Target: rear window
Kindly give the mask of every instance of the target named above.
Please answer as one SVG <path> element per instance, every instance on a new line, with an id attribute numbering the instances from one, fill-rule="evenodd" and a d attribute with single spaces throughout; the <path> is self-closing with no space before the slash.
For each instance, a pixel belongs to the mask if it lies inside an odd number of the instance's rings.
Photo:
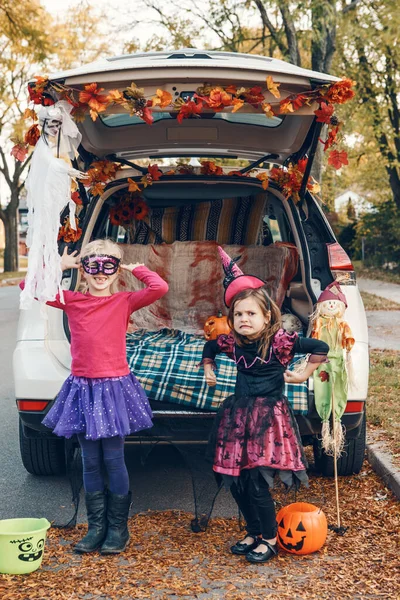
<path id="1" fill-rule="evenodd" d="M 279 126 L 282 122 L 284 117 L 275 116 L 271 118 L 267 117 L 263 114 L 253 113 L 205 113 L 199 118 L 209 120 L 222 120 L 228 122 L 239 124 L 245 124 L 269 128 L 274 128 Z M 127 114 L 111 114 L 109 115 L 99 115 L 103 123 L 109 127 L 118 127 L 144 124 L 143 120 L 136 116 Z M 157 113 L 153 112 L 154 123 L 164 120 L 176 120 L 177 113 L 161 112 Z"/>
<path id="2" fill-rule="evenodd" d="M 95 237 L 111 237 L 121 243 L 134 244 L 171 244 L 176 241 L 216 241 L 221 244 L 235 244 L 248 246 L 257 245 L 267 246 L 277 242 L 295 242 L 285 209 L 280 200 L 273 195 L 265 192 L 238 196 L 187 202 L 182 199 L 178 204 L 173 204 L 173 199 L 157 200 L 155 206 L 150 198 L 146 199 L 150 210 L 143 220 L 132 219 L 123 225 L 117 225 L 110 220 L 109 214 L 111 206 L 116 205 L 127 195 L 119 191 L 114 197 L 110 197 L 103 207 L 94 232 Z M 186 188 L 190 199 L 190 186 L 178 185 L 180 189 L 180 196 Z M 172 187 L 170 193 L 175 194 Z"/>

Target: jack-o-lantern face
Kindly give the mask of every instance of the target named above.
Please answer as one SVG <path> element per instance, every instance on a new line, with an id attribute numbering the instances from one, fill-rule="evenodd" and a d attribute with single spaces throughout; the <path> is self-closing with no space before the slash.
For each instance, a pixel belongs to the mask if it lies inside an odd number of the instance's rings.
<path id="1" fill-rule="evenodd" d="M 277 536 L 279 546 L 290 553 L 297 554 L 308 554 L 319 550 L 325 542 L 327 535 L 327 522 L 324 513 L 314 505 L 307 503 L 295 503 L 282 508 L 277 515 L 278 531 Z"/>
<path id="2" fill-rule="evenodd" d="M 218 311 L 217 315 L 209 317 L 206 322 L 204 326 L 204 335 L 207 340 L 211 340 L 216 339 L 218 335 L 225 334 L 229 334 L 231 330 L 230 329 L 227 321 L 227 317 L 222 315 L 222 311 Z"/>

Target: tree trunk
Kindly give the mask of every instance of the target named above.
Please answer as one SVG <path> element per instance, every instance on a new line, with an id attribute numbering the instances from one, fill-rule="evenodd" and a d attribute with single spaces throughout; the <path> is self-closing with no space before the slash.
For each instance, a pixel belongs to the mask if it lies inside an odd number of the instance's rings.
<path id="1" fill-rule="evenodd" d="M 11 210 L 8 209 L 4 211 L 4 218 L 3 220 L 5 232 L 4 272 L 11 272 L 18 271 L 18 257 L 19 253 L 18 240 L 18 225 L 17 210 Z"/>

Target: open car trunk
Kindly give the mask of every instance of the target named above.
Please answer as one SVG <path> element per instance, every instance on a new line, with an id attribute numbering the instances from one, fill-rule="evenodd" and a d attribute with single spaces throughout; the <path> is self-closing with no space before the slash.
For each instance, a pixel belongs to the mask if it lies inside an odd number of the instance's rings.
<path id="1" fill-rule="evenodd" d="M 143 221 L 134 221 L 126 227 L 113 225 L 109 219 L 110 208 L 126 190 L 126 183 L 118 182 L 96 206 L 92 219 L 96 224 L 93 232 L 87 227 L 86 237 L 112 237 L 122 244 L 125 262 L 141 262 L 161 275 L 169 284 L 169 293 L 154 304 L 138 311 L 133 315 L 127 338 L 128 363 L 144 388 L 157 414 L 169 414 L 168 410 L 196 412 L 207 411 L 211 417 L 226 396 L 233 392 L 236 365 L 225 356 L 218 357 L 218 385 L 210 389 L 204 382 L 203 371 L 198 367 L 205 341 L 203 331 L 205 321 L 220 310 L 226 314 L 227 310 L 224 304 L 223 271 L 217 248 L 220 244 L 230 256 L 238 259 L 237 264 L 246 273 L 258 276 L 265 280 L 270 295 L 281 308 L 287 303 L 286 295 L 291 283 L 298 290 L 302 285 L 299 254 L 291 228 L 290 217 L 279 196 L 263 190 L 259 181 L 242 187 L 220 177 L 218 182 L 180 181 L 170 185 L 156 181 L 147 193 L 149 213 Z M 308 409 L 307 384 L 287 386 L 286 392 L 297 414 L 306 414 Z M 130 273 L 124 273 L 123 289 L 136 290 L 143 286 Z M 304 293 L 304 306 L 309 307 Z M 307 307 L 303 320 L 307 322 Z"/>

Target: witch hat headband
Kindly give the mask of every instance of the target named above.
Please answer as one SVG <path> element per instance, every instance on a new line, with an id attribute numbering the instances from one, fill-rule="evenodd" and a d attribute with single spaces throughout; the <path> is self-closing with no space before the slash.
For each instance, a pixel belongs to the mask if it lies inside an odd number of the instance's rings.
<path id="1" fill-rule="evenodd" d="M 236 259 L 231 259 L 222 247 L 218 246 L 218 250 L 222 263 L 225 274 L 225 277 L 223 283 L 225 290 L 224 297 L 224 301 L 227 307 L 229 308 L 235 295 L 241 291 L 248 289 L 256 289 L 265 285 L 265 282 L 259 278 L 251 275 L 244 275 L 240 268 L 237 266 L 236 261 L 239 257 Z"/>

